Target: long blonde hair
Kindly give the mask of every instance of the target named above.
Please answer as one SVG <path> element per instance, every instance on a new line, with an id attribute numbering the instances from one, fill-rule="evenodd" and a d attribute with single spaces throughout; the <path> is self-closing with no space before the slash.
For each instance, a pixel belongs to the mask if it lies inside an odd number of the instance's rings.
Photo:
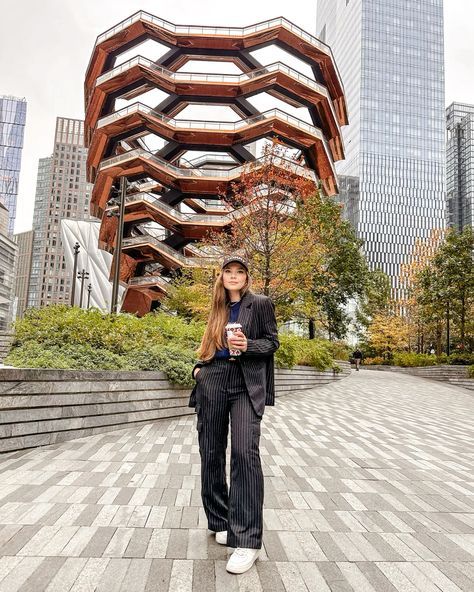
<path id="1" fill-rule="evenodd" d="M 228 292 L 223 283 L 223 269 L 217 277 L 213 289 L 211 309 L 207 326 L 203 336 L 197 353 L 199 358 L 204 361 L 212 359 L 218 349 L 223 349 L 228 346 L 225 341 L 224 328 L 228 321 L 229 315 L 230 298 Z M 251 279 L 246 269 L 246 281 L 240 292 L 241 299 L 246 293 L 250 292 Z"/>

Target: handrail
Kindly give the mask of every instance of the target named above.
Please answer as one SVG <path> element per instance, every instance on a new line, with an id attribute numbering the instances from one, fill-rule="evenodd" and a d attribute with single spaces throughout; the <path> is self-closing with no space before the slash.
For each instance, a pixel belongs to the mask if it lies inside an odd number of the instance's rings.
<path id="1" fill-rule="evenodd" d="M 171 218 L 178 222 L 188 222 L 193 224 L 200 223 L 204 223 L 213 226 L 223 226 L 231 223 L 237 219 L 244 217 L 253 211 L 254 206 L 251 204 L 236 209 L 227 209 L 226 213 L 222 215 L 212 215 L 192 213 L 184 213 L 167 204 L 157 197 L 147 192 L 141 192 L 126 196 L 126 204 L 144 201 L 152 205 L 155 209 L 160 210 Z M 294 205 L 288 204 L 279 204 L 280 212 L 289 215 L 294 211 Z M 119 209 L 116 205 L 113 209 Z"/>
<path id="2" fill-rule="evenodd" d="M 320 129 L 297 118 L 288 114 L 277 108 L 272 109 L 262 112 L 257 115 L 234 122 L 224 122 L 201 120 L 181 120 L 169 117 L 140 102 L 137 102 L 129 106 L 125 107 L 114 113 L 104 117 L 98 121 L 97 127 L 101 128 L 121 118 L 134 113 L 141 112 L 161 121 L 165 124 L 176 129 L 197 129 L 212 130 L 235 131 L 255 124 L 269 118 L 274 117 L 281 119 L 294 126 L 307 132 L 316 137 L 325 144 L 325 139 Z"/>
<path id="3" fill-rule="evenodd" d="M 210 162 L 217 163 L 221 162 L 225 162 L 229 164 L 236 164 L 236 160 L 230 155 L 225 154 L 219 155 L 212 153 L 207 153 L 200 156 L 196 157 L 192 159 L 185 159 L 188 163 L 195 167 L 199 166 L 202 164 Z"/>
<path id="4" fill-rule="evenodd" d="M 171 80 L 183 82 L 204 82 L 221 83 L 228 82 L 232 84 L 239 84 L 275 72 L 282 72 L 293 78 L 327 98 L 335 122 L 340 131 L 340 127 L 329 92 L 325 86 L 313 80 L 307 76 L 279 61 L 267 65 L 247 73 L 237 74 L 214 74 L 179 72 L 175 72 L 155 63 L 147 58 L 139 55 L 132 58 L 98 77 L 96 81 L 97 86 L 133 67 L 137 65 L 141 65 L 162 74 Z"/>
<path id="5" fill-rule="evenodd" d="M 181 262 L 183 266 L 190 267 L 202 267 L 212 265 L 214 261 L 210 258 L 197 257 L 193 258 L 186 257 L 171 247 L 170 247 L 161 241 L 150 235 L 146 236 L 127 238 L 123 239 L 123 247 L 130 247 L 136 245 L 147 244 L 151 244 L 157 248 L 160 251 L 166 254 L 177 261 Z"/>
<path id="6" fill-rule="evenodd" d="M 170 282 L 160 275 L 150 275 L 146 276 L 136 276 L 130 279 L 129 285 L 137 285 L 153 283 L 161 284 L 164 287 L 168 287 L 169 283 Z"/>
<path id="7" fill-rule="evenodd" d="M 328 45 L 281 16 L 267 21 L 244 27 L 228 27 L 220 26 L 214 27 L 193 25 L 189 26 L 183 25 L 176 25 L 153 15 L 145 11 L 140 10 L 98 36 L 94 47 L 96 47 L 119 32 L 123 30 L 132 24 L 141 20 L 149 22 L 163 29 L 173 33 L 184 34 L 199 35 L 240 36 L 244 37 L 257 32 L 267 30 L 279 26 L 286 28 L 307 42 L 316 47 L 328 55 L 331 55 L 331 49 Z"/>
<path id="8" fill-rule="evenodd" d="M 136 102 L 131 105 L 125 107 L 109 115 L 105 116 L 98 121 L 97 127 L 101 128 L 121 118 L 136 112 L 142 112 L 159 120 L 171 127 L 182 129 L 186 128 L 197 129 L 223 130 L 228 131 L 241 129 L 241 128 L 258 122 L 270 117 L 279 115 L 288 122 L 294 123 L 298 126 L 309 131 L 316 131 L 315 135 L 321 135 L 320 130 L 309 124 L 276 108 L 265 111 L 251 117 L 232 122 L 201 120 L 188 120 L 171 118 L 156 110 L 140 102 Z"/>
<path id="9" fill-rule="evenodd" d="M 226 82 L 236 84 L 257 78 L 276 71 L 281 71 L 295 78 L 325 95 L 329 98 L 329 94 L 325 86 L 313 80 L 307 76 L 279 61 L 270 64 L 249 72 L 240 74 L 195 73 L 187 72 L 175 72 L 164 67 L 143 56 L 138 55 L 106 72 L 97 78 L 96 85 L 97 86 L 133 67 L 137 65 L 142 65 L 150 69 L 158 72 L 170 79 L 176 81 L 219 82 L 219 83 Z"/>
<path id="10" fill-rule="evenodd" d="M 243 172 L 256 165 L 264 164 L 269 157 L 262 157 L 249 164 L 240 165 L 226 170 L 220 169 L 206 169 L 178 167 L 159 157 L 141 148 L 138 148 L 133 150 L 110 158 L 103 161 L 99 167 L 99 171 L 136 158 L 142 158 L 152 161 L 173 173 L 177 177 L 189 178 L 202 177 L 207 177 L 221 179 L 230 181 L 230 180 L 240 176 Z M 281 157 L 273 157 L 273 164 L 278 167 L 285 168 L 298 175 L 317 182 L 315 173 L 310 169 L 292 161 Z"/>

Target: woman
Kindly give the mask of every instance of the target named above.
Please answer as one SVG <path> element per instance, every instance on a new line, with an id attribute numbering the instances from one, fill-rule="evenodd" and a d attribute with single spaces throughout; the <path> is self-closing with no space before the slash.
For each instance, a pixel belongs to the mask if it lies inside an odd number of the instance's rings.
<path id="1" fill-rule="evenodd" d="M 259 452 L 260 425 L 265 405 L 274 405 L 274 375 L 273 354 L 279 346 L 274 308 L 269 298 L 251 293 L 248 265 L 245 259 L 236 255 L 225 258 L 214 286 L 212 304 L 208 324 L 198 353 L 201 360 L 192 371 L 197 384 L 191 395 L 189 406 L 196 407 L 198 436 L 201 459 L 201 484 L 203 505 L 208 519 L 209 529 L 215 532 L 217 542 L 235 548 L 225 568 L 232 573 L 243 573 L 251 567 L 257 558 L 262 544 L 264 483 Z M 231 457 L 230 490 L 227 486 L 225 469 L 229 416 L 231 427 Z M 242 328 L 225 340 L 225 327 L 228 322 L 241 324 Z M 229 347 L 232 351 L 239 350 L 240 355 L 231 358 Z"/>

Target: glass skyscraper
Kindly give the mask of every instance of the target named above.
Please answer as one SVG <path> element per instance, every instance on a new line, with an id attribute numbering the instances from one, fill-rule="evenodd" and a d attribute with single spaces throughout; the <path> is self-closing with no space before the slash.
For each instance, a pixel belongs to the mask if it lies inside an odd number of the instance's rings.
<path id="1" fill-rule="evenodd" d="M 317 36 L 331 46 L 344 84 L 349 112 L 349 126 L 343 128 L 347 160 L 337 163 L 337 170 L 341 177 L 341 196 L 359 237 L 364 240 L 364 248 L 371 268 L 380 268 L 391 277 L 395 296 L 399 296 L 398 283 L 400 264 L 408 260 L 416 239 L 429 236 L 432 230 L 445 227 L 445 142 L 443 0 L 318 0 Z M 344 196 L 344 186 L 351 192 Z"/>
<path id="2" fill-rule="evenodd" d="M 453 102 L 448 108 L 446 112 L 447 142 L 447 221 L 448 225 L 460 231 L 464 228 L 470 226 L 474 229 L 474 105 Z"/>
<path id="3" fill-rule="evenodd" d="M 18 189 L 23 143 L 27 104 L 25 99 L 8 96 L 0 96 L 0 202 L 7 208 L 9 217 L 8 226 L 8 234 L 13 234 L 15 220 Z"/>

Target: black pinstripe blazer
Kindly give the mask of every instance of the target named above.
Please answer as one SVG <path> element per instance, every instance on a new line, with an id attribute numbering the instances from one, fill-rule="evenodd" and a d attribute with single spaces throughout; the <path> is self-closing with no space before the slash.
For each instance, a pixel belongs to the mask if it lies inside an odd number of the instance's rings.
<path id="1" fill-rule="evenodd" d="M 241 364 L 246 385 L 255 411 L 259 416 L 263 415 L 265 405 L 274 405 L 275 394 L 274 387 L 274 353 L 279 346 L 277 327 L 273 303 L 268 297 L 247 292 L 242 299 L 237 322 L 241 323 L 243 332 L 247 338 L 247 351 L 237 358 L 237 363 Z M 195 407 L 199 397 L 200 384 L 198 380 L 191 394 L 189 402 L 189 407 Z M 196 368 L 204 366 L 205 362 L 198 362 L 193 369 L 193 376 Z"/>

